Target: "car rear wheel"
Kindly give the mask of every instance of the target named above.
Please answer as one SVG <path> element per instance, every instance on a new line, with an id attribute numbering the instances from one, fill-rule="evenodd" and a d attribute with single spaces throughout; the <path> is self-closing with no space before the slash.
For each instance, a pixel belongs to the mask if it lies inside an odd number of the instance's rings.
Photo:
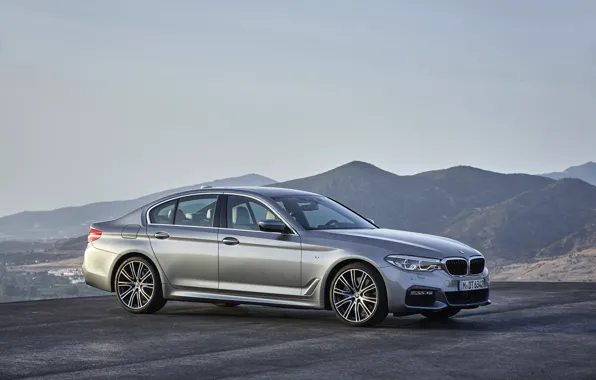
<path id="1" fill-rule="evenodd" d="M 146 259 L 139 257 L 131 257 L 123 262 L 119 267 L 116 274 L 114 287 L 118 299 L 124 309 L 132 313 L 153 313 L 161 309 L 167 302 L 163 297 L 159 274 L 153 264 Z"/>
<path id="2" fill-rule="evenodd" d="M 439 321 L 446 320 L 454 316 L 462 310 L 458 308 L 447 308 L 442 310 L 434 311 L 425 311 L 421 313 L 422 315 L 431 320 Z"/>
<path id="3" fill-rule="evenodd" d="M 339 270 L 332 281 L 330 289 L 329 297 L 331 305 L 337 316 L 342 322 L 352 326 L 373 326 L 382 322 L 386 317 L 388 313 L 387 297 L 384 282 L 378 272 L 368 265 L 361 263 L 354 263 L 346 266 Z"/>

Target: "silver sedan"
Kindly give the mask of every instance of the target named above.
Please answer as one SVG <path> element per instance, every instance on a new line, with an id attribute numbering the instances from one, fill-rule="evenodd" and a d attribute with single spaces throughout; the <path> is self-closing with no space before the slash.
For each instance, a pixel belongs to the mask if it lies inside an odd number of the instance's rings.
<path id="1" fill-rule="evenodd" d="M 89 231 L 83 266 L 86 284 L 115 293 L 123 308 L 131 313 L 150 313 L 158 311 L 170 300 L 208 302 L 224 307 L 246 304 L 333 310 L 341 321 L 353 326 L 367 326 L 381 323 L 390 312 L 395 316 L 421 314 L 431 319 L 447 319 L 464 309 L 488 305 L 490 282 L 484 258 L 478 251 L 462 243 L 444 237 L 380 228 L 373 222 L 332 199 L 314 193 L 273 187 L 247 188 L 209 188 L 177 194 L 154 202 L 115 220 L 93 224 Z"/>

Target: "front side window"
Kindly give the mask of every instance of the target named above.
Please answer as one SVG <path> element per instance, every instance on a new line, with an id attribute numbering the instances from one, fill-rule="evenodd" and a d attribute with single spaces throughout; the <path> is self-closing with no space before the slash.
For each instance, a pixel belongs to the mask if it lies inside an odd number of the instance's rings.
<path id="1" fill-rule="evenodd" d="M 217 195 L 207 194 L 205 195 L 201 195 L 182 198 L 179 200 L 174 221 L 174 225 L 182 225 L 202 227 L 212 227 L 214 222 L 215 209 L 218 197 Z"/>
<path id="2" fill-rule="evenodd" d="M 248 197 L 241 196 L 229 195 L 227 203 L 227 227 L 232 229 L 260 231 L 258 223 L 259 221 L 272 219 L 279 220 L 279 218 L 266 206 L 260 202 Z"/>
<path id="3" fill-rule="evenodd" d="M 273 198 L 276 202 L 288 212 L 298 223 L 308 230 L 343 229 L 372 229 L 376 227 L 364 218 L 338 203 L 326 197 L 320 196 L 282 196 Z"/>

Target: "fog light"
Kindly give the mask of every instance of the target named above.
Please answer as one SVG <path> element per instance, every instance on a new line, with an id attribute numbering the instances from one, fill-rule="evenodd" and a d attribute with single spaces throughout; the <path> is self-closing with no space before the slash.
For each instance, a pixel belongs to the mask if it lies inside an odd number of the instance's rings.
<path id="1" fill-rule="evenodd" d="M 434 295 L 434 291 L 430 290 L 413 290 L 409 293 L 413 296 L 430 296 Z"/>

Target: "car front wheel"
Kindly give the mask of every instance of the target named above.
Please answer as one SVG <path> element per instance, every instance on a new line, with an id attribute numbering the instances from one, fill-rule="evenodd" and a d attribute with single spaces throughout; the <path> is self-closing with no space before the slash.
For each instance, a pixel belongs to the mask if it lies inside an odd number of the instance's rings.
<path id="1" fill-rule="evenodd" d="M 131 257 L 123 262 L 119 267 L 116 274 L 114 287 L 118 299 L 124 309 L 132 313 L 153 313 L 161 309 L 167 302 L 163 297 L 159 274 L 151 262 L 144 258 L 138 257 Z"/>
<path id="2" fill-rule="evenodd" d="M 354 263 L 346 266 L 339 270 L 332 281 L 330 289 L 329 297 L 331 305 L 337 316 L 342 322 L 352 326 L 372 326 L 381 323 L 386 317 L 388 313 L 387 297 L 384 282 L 378 272 L 368 265 L 361 263 Z"/>

